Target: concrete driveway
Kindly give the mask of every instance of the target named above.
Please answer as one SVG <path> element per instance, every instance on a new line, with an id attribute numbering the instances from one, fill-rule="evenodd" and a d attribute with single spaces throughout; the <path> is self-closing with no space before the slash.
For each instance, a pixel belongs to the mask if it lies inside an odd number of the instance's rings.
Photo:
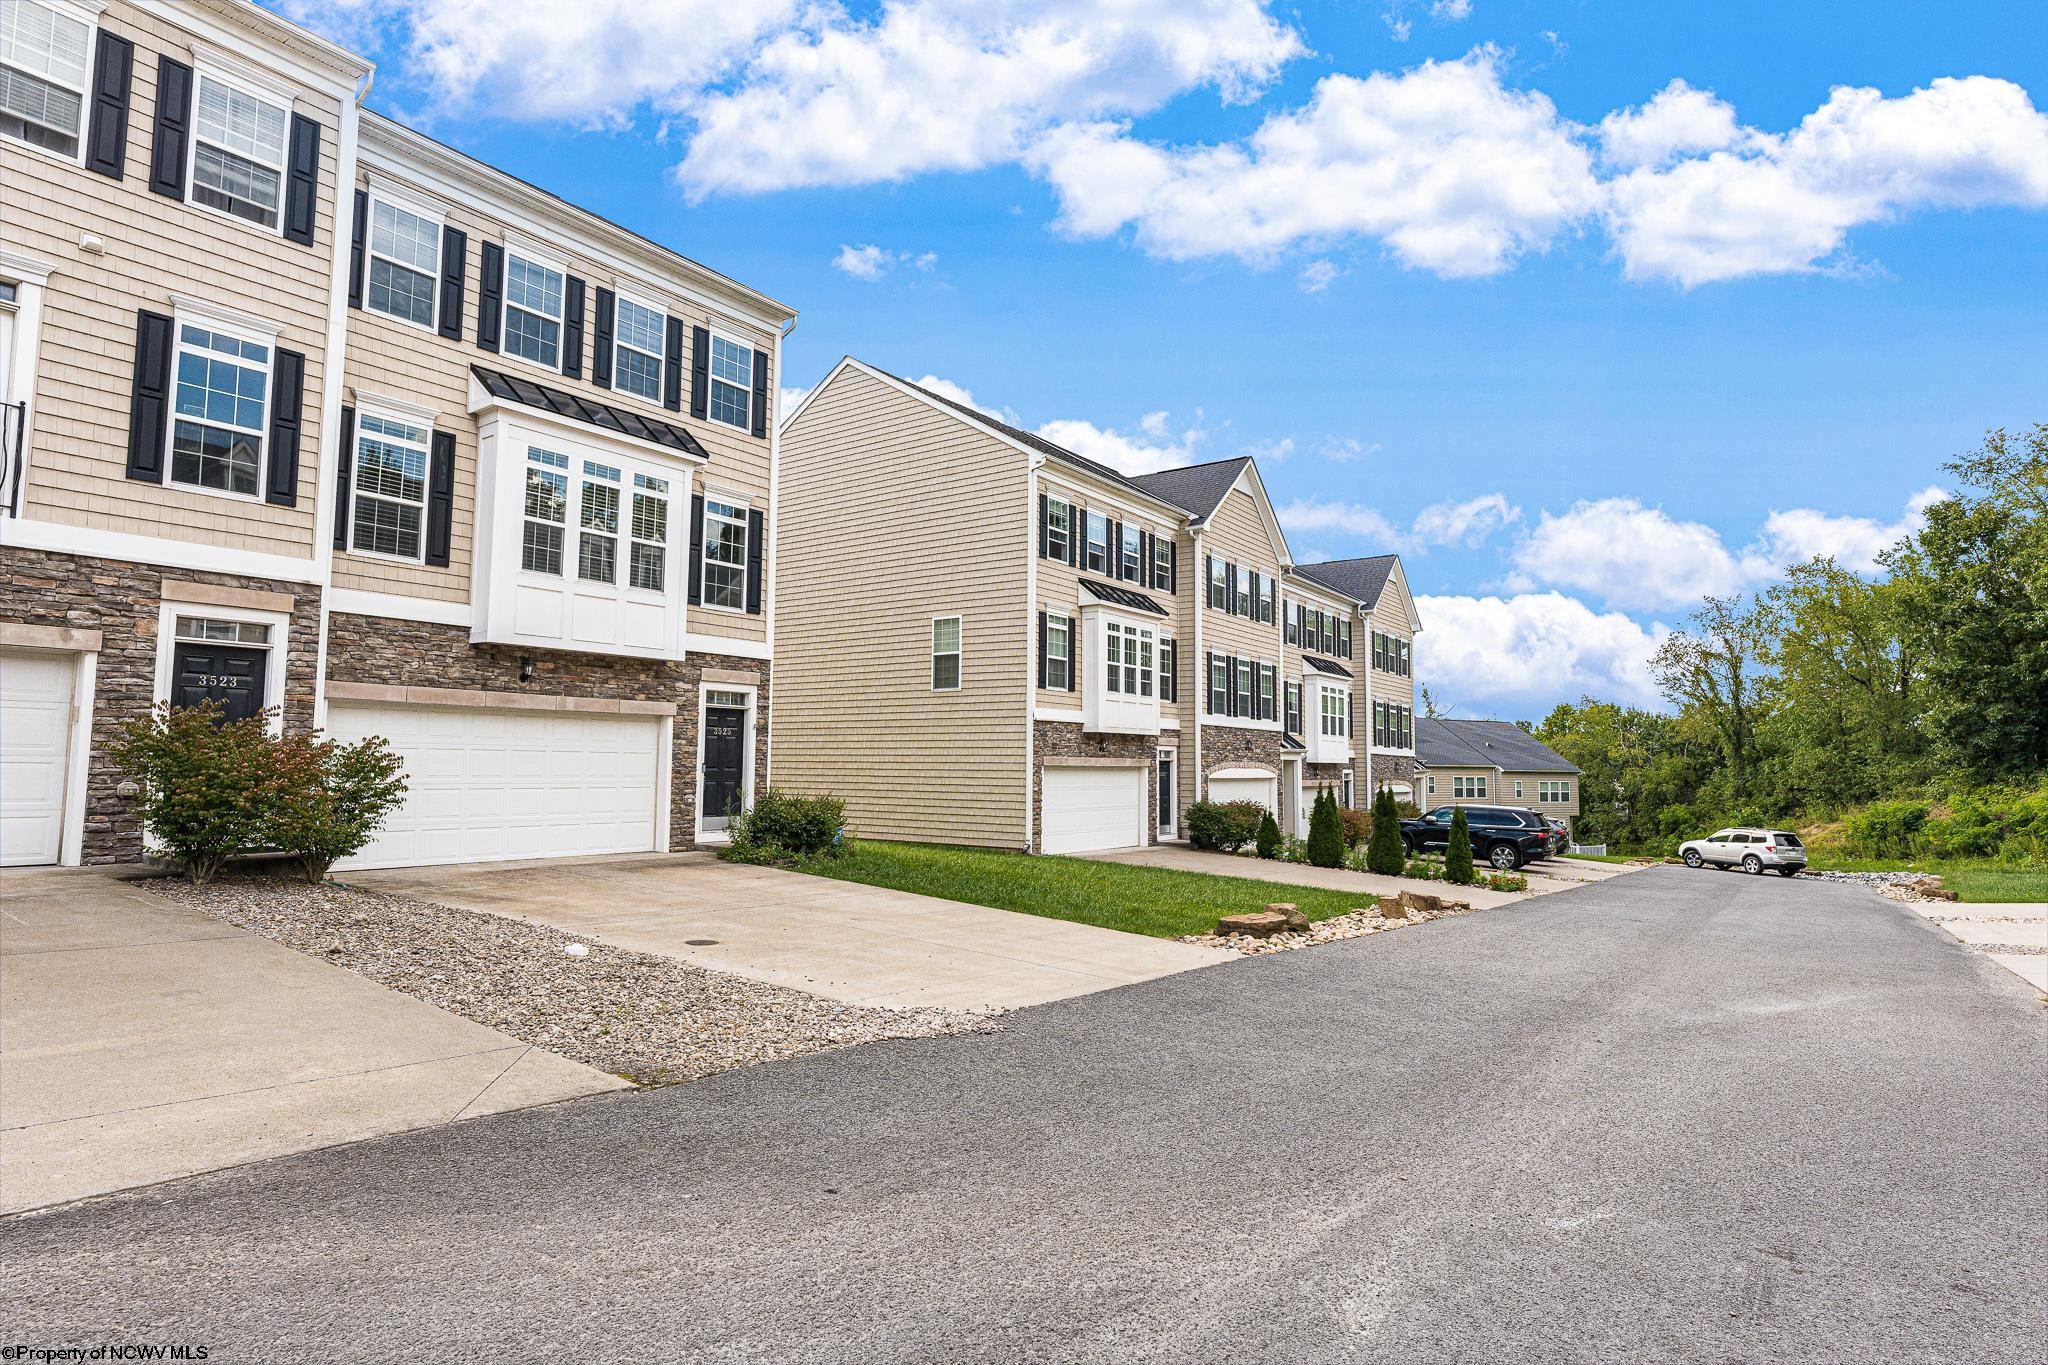
<path id="1" fill-rule="evenodd" d="M 1097 860 L 1229 876 L 1358 893 L 1361 897 L 1397 895 L 1403 890 L 1418 891 L 1466 901 L 1476 908 L 1487 908 L 1606 880 L 1611 876 L 1637 870 L 1626 866 L 1546 860 L 1523 871 L 1531 886 L 1528 893 L 1498 892 L 1475 886 L 1459 888 L 1443 883 L 1391 877 L 1199 850 L 1178 843 L 1086 855 Z"/>
<path id="2" fill-rule="evenodd" d="M 1084 925 L 761 867 L 723 863 L 706 853 L 417 868 L 349 874 L 350 884 L 470 910 L 529 919 L 623 948 L 677 957 L 702 966 L 861 1005 L 1015 1008 L 1081 995 L 1234 959 L 1235 954 Z"/>
<path id="3" fill-rule="evenodd" d="M 624 1087 L 622 1082 L 91 870 L 0 873 L 0 1211 L 19 1211 L 308 1149 Z"/>

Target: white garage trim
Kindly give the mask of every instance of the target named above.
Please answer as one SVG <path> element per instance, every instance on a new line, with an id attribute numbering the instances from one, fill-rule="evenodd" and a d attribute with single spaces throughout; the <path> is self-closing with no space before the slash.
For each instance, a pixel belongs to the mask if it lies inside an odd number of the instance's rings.
<path id="1" fill-rule="evenodd" d="M 92 737 L 100 632 L 8 624 L 0 627 L 0 647 L 31 649 L 48 659 L 71 655 L 72 677 L 63 774 L 63 792 L 59 805 L 58 865 L 79 866 L 82 860 L 82 838 Z"/>
<path id="2" fill-rule="evenodd" d="M 1080 853 L 1149 844 L 1149 764 L 1115 760 L 1055 762 L 1049 759 L 1041 771 L 1040 814 L 1040 847 L 1045 854 Z"/>

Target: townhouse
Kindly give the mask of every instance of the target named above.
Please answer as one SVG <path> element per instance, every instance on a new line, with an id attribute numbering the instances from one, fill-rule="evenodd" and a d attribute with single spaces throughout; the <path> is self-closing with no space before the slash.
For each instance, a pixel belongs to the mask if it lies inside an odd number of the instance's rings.
<path id="1" fill-rule="evenodd" d="M 1422 805 L 1431 808 L 1460 805 L 1486 805 L 1519 807 L 1565 821 L 1569 827 L 1579 814 L 1579 768 L 1517 725 L 1507 721 L 1424 717 L 1417 722 L 1416 748 L 1424 783 Z"/>
<path id="2" fill-rule="evenodd" d="M 1072 853 L 1183 838 L 1185 807 L 1196 801 L 1257 800 L 1299 833 L 1317 788 L 1363 805 L 1376 758 L 1360 734 L 1373 700 L 1363 647 L 1383 602 L 1388 634 L 1398 610 L 1404 652 L 1418 624 L 1396 564 L 1379 569 L 1379 588 L 1361 598 L 1338 571 L 1316 577 L 1295 566 L 1255 463 L 1246 457 L 1134 478 L 865 363 L 847 357 L 806 398 L 784 429 L 778 519 L 781 629 L 773 662 L 783 707 L 776 734 L 777 784 L 844 797 L 851 827 L 864 836 Z"/>
<path id="3" fill-rule="evenodd" d="M 232 716 L 273 710 L 276 724 L 390 738 L 408 763 L 409 800 L 358 865 L 665 849 L 712 841 L 767 775 L 777 374 L 793 312 L 764 295 L 362 108 L 369 63 L 243 0 L 8 0 L 0 9 L 0 184 L 0 370 L 7 442 L 0 477 L 0 857 L 9 863 L 125 861 L 143 852 L 143 836 L 105 751 L 126 723 L 158 702 L 218 701 Z"/>

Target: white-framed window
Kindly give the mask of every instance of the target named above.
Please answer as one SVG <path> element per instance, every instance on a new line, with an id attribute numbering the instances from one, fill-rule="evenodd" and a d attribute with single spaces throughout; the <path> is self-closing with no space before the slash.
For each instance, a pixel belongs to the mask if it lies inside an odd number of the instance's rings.
<path id="1" fill-rule="evenodd" d="M 1107 515 L 1090 510 L 1085 515 L 1085 530 L 1083 568 L 1089 572 L 1111 573 L 1109 523 Z"/>
<path id="2" fill-rule="evenodd" d="M 1161 638 L 1158 642 L 1158 694 L 1162 702 L 1178 702 L 1177 654 L 1177 642 L 1172 638 Z"/>
<path id="3" fill-rule="evenodd" d="M 366 411 L 357 413 L 351 492 L 349 550 L 423 563 L 430 428 L 419 422 Z"/>
<path id="4" fill-rule="evenodd" d="M 1255 718 L 1262 720 L 1274 720 L 1278 718 L 1278 705 L 1276 694 L 1278 672 L 1277 665 L 1261 664 L 1258 673 L 1258 697 Z"/>
<path id="5" fill-rule="evenodd" d="M 1118 577 L 1128 580 L 1139 580 L 1141 567 L 1142 531 L 1137 525 L 1126 523 L 1121 527 L 1120 540 L 1120 556 Z"/>
<path id="6" fill-rule="evenodd" d="M 1484 800 L 1487 796 L 1487 779 L 1483 776 L 1453 776 L 1453 800 Z"/>
<path id="7" fill-rule="evenodd" d="M 1283 728 L 1286 733 L 1296 735 L 1300 734 L 1302 723 L 1302 684 L 1293 682 L 1283 684 Z"/>
<path id="8" fill-rule="evenodd" d="M 1568 803 L 1571 799 L 1571 783 L 1567 781 L 1539 781 L 1539 801 L 1543 803 Z"/>
<path id="9" fill-rule="evenodd" d="M 1253 614 L 1252 606 L 1253 602 L 1251 589 L 1252 573 L 1247 567 L 1239 566 L 1236 572 L 1235 601 L 1232 609 L 1234 614 L 1250 619 Z"/>
<path id="10" fill-rule="evenodd" d="M 259 495 L 267 430 L 273 345 L 268 341 L 239 335 L 215 323 L 180 320 L 176 324 L 173 419 L 170 425 L 169 482 L 253 499 Z"/>
<path id="11" fill-rule="evenodd" d="M 561 268 L 525 255 L 518 248 L 507 248 L 501 350 L 549 369 L 559 370 L 566 273 Z"/>
<path id="12" fill-rule="evenodd" d="M 563 573 L 567 515 L 570 460 L 565 454 L 531 446 L 525 470 L 524 514 L 521 567 L 524 571 L 559 576 Z"/>
<path id="13" fill-rule="evenodd" d="M 431 330 L 435 327 L 435 303 L 439 274 L 441 222 L 406 205 L 372 194 L 367 245 L 369 257 L 364 306 Z"/>
<path id="14" fill-rule="evenodd" d="M 1257 664 L 1251 659 L 1239 659 L 1237 666 L 1236 691 L 1237 709 L 1233 714 L 1250 717 L 1255 714 Z"/>
<path id="15" fill-rule="evenodd" d="M 582 463 L 577 566 L 577 576 L 581 581 L 616 585 L 618 579 L 618 541 L 622 487 L 622 471 L 614 466 L 585 459 Z"/>
<path id="16" fill-rule="evenodd" d="M 663 311 L 621 294 L 616 297 L 614 312 L 613 384 L 616 389 L 656 403 L 661 402 L 665 345 L 666 319 Z"/>
<path id="17" fill-rule="evenodd" d="M 1320 720 L 1321 734 L 1326 737 L 1337 738 L 1347 737 L 1349 730 L 1349 692 L 1344 689 L 1325 686 L 1318 689 L 1320 694 Z"/>
<path id="18" fill-rule="evenodd" d="M 1208 709 L 1211 715 L 1228 715 L 1230 698 L 1230 677 L 1227 657 L 1211 654 L 1209 661 L 1208 694 Z"/>
<path id="19" fill-rule="evenodd" d="M 1156 589 L 1175 591 L 1174 576 L 1174 543 L 1170 534 L 1155 534 L 1152 545 L 1151 586 Z"/>
<path id="20" fill-rule="evenodd" d="M 635 473 L 630 527 L 631 539 L 628 584 L 635 589 L 662 593 L 666 587 L 666 549 L 668 536 L 669 484 L 668 479 Z"/>
<path id="21" fill-rule="evenodd" d="M 270 230 L 280 230 L 289 111 L 286 106 L 227 81 L 215 72 L 199 71 L 193 109 L 191 159 L 187 200 Z"/>
<path id="22" fill-rule="evenodd" d="M 1223 560 L 1212 558 L 1208 560 L 1208 606 L 1213 609 L 1226 611 L 1230 609 L 1228 578 L 1228 564 Z"/>
<path id="23" fill-rule="evenodd" d="M 1261 599 L 1258 605 L 1258 620 L 1264 624 L 1274 624 L 1276 619 L 1278 598 L 1276 581 L 1269 577 L 1261 579 Z"/>
<path id="24" fill-rule="evenodd" d="M 750 430 L 754 358 L 754 348 L 715 332 L 710 337 L 708 410 L 710 418 L 742 430 Z"/>
<path id="25" fill-rule="evenodd" d="M 1524 781 L 1516 778 L 1514 786 L 1516 800 L 1524 799 Z"/>
<path id="26" fill-rule="evenodd" d="M 704 506 L 703 555 L 701 600 L 707 607 L 736 611 L 744 609 L 748 549 L 747 540 L 747 508 L 738 504 L 707 495 Z"/>
<path id="27" fill-rule="evenodd" d="M 1432 797 L 1436 794 L 1436 778 L 1432 775 L 1428 775 L 1425 781 L 1426 794 Z"/>
<path id="28" fill-rule="evenodd" d="M 0 5 L 0 134 L 75 161 L 82 156 L 93 25 L 38 0 L 5 0 Z"/>
<path id="29" fill-rule="evenodd" d="M 1072 528 L 1073 508 L 1071 503 L 1055 498 L 1047 498 L 1046 511 L 1045 558 L 1063 563 L 1068 560 Z"/>
<path id="30" fill-rule="evenodd" d="M 1046 688 L 1060 692 L 1069 689 L 1070 681 L 1072 621 L 1068 617 L 1047 615 L 1045 636 Z"/>
<path id="31" fill-rule="evenodd" d="M 958 616 L 933 618 L 931 634 L 931 687 L 934 692 L 961 690 L 962 682 L 962 618 Z"/>
<path id="32" fill-rule="evenodd" d="M 1105 623 L 1105 646 L 1104 653 L 1105 687 L 1107 692 L 1129 697 L 1150 698 L 1154 691 L 1155 632 L 1150 629 L 1111 621 Z"/>
<path id="33" fill-rule="evenodd" d="M 1354 772 L 1348 768 L 1341 774 L 1341 802 L 1344 807 L 1351 808 L 1355 805 Z"/>

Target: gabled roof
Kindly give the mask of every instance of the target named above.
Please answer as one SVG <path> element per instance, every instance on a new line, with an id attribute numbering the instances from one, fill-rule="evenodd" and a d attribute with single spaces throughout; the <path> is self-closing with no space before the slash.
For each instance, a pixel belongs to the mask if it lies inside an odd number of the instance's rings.
<path id="1" fill-rule="evenodd" d="M 688 430 L 677 425 L 645 417 L 639 413 L 588 399 L 526 378 L 473 364 L 472 374 L 489 394 L 496 398 L 540 410 L 660 446 L 708 462 L 710 454 Z"/>
<path id="2" fill-rule="evenodd" d="M 1580 773 L 1577 767 L 1512 722 L 1491 720 L 1418 717 L 1415 721 L 1415 744 L 1418 761 L 1425 767 L 1493 767 L 1509 772 L 1549 772 Z"/>
<path id="3" fill-rule="evenodd" d="M 1398 559 L 1396 555 L 1383 555 L 1296 565 L 1296 572 L 1363 604 L 1368 611 L 1374 607 Z"/>
<path id="4" fill-rule="evenodd" d="M 1133 482 L 1160 498 L 1184 509 L 1197 521 L 1203 521 L 1213 514 L 1234 486 L 1246 466 L 1252 463 L 1251 457 L 1241 456 L 1218 461 L 1170 469 L 1136 477 Z"/>
<path id="5" fill-rule="evenodd" d="M 1126 588 L 1101 582 L 1083 577 L 1079 585 L 1100 601 L 1132 610 L 1167 618 L 1170 612 L 1154 599 L 1142 593 Z"/>

